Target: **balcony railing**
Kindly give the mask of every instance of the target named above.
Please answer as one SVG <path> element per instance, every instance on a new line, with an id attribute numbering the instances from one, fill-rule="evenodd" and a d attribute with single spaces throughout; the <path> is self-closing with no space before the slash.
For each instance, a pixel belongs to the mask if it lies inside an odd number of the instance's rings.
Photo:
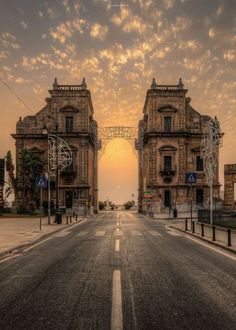
<path id="1" fill-rule="evenodd" d="M 63 174 L 73 174 L 77 172 L 77 166 L 76 164 L 72 164 L 68 166 L 67 167 L 62 169 L 61 172 Z"/>
<path id="2" fill-rule="evenodd" d="M 160 169 L 160 175 L 163 176 L 172 176 L 176 175 L 177 169 L 176 165 L 172 165 L 171 167 L 169 166 L 161 166 Z"/>

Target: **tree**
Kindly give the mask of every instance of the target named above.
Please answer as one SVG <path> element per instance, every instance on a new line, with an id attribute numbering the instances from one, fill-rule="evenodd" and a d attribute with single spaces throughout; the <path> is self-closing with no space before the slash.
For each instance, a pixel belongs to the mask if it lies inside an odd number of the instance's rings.
<path id="1" fill-rule="evenodd" d="M 105 206 L 104 202 L 100 201 L 99 202 L 99 210 L 103 210 Z"/>
<path id="2" fill-rule="evenodd" d="M 133 205 L 134 207 L 135 202 L 133 201 L 129 201 L 123 204 L 123 205 L 126 210 L 130 209 Z"/>
<path id="3" fill-rule="evenodd" d="M 5 196 L 6 198 L 13 193 L 16 195 L 17 182 L 15 176 L 14 171 L 15 169 L 12 158 L 11 151 L 9 150 L 5 158 L 6 162 L 6 170 L 8 178 L 7 182 L 6 180 L 7 187 L 5 192 Z"/>
<path id="4" fill-rule="evenodd" d="M 20 163 L 19 184 L 17 188 L 21 190 L 22 194 L 22 199 L 20 207 L 26 209 L 33 203 L 36 202 L 39 196 L 36 185 L 36 177 L 43 173 L 43 167 L 44 163 L 42 159 L 38 156 L 31 150 L 27 149 L 22 149 L 20 153 L 20 159 L 19 157 Z"/>

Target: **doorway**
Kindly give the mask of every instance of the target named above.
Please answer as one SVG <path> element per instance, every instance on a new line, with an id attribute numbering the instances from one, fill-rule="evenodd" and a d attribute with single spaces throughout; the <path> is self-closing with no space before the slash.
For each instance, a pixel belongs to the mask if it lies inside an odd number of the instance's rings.
<path id="1" fill-rule="evenodd" d="M 66 194 L 66 208 L 72 208 L 73 204 L 73 191 L 67 191 Z"/>
<path id="2" fill-rule="evenodd" d="M 171 205 L 171 191 L 169 190 L 165 190 L 164 193 L 164 205 L 165 207 L 169 207 L 170 209 Z"/>
<path id="3" fill-rule="evenodd" d="M 203 206 L 204 198 L 204 190 L 202 189 L 197 189 L 196 192 L 196 205 Z"/>

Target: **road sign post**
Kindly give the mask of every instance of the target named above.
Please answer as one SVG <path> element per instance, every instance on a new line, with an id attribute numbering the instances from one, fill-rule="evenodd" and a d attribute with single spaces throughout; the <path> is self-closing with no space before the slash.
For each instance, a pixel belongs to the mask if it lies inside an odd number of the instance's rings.
<path id="1" fill-rule="evenodd" d="M 197 183 L 197 173 L 195 172 L 187 172 L 185 175 L 185 183 L 189 185 L 190 187 L 190 210 L 191 226 L 192 229 L 192 219 L 193 217 L 192 215 L 193 211 L 192 213 L 193 205 L 193 185 Z"/>
<path id="2" fill-rule="evenodd" d="M 37 188 L 40 188 L 40 218 L 39 227 L 41 231 L 42 228 L 42 189 L 47 187 L 47 178 L 44 176 L 40 176 L 36 178 L 36 184 Z"/>

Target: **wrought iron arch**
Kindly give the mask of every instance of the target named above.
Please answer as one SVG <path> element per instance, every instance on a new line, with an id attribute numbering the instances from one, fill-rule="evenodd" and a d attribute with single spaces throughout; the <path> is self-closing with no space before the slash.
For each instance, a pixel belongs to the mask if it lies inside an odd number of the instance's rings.
<path id="1" fill-rule="evenodd" d="M 112 140 L 117 138 L 121 138 L 127 140 L 131 145 L 133 151 L 137 158 L 137 152 L 135 148 L 135 140 L 137 136 L 138 129 L 134 127 L 133 127 L 113 126 L 115 127 L 99 127 L 98 130 L 98 137 L 101 142 L 101 146 L 99 154 L 99 160 L 101 157 L 105 152 L 106 147 L 108 143 Z"/>

